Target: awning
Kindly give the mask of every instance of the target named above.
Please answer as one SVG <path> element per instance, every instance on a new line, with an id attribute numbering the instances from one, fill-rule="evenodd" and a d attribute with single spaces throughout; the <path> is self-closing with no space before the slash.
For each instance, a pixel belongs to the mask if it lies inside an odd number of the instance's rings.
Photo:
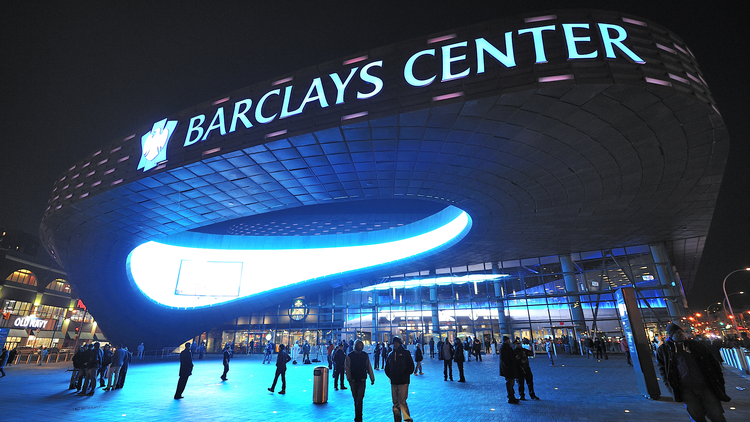
<path id="1" fill-rule="evenodd" d="M 93 339 L 93 335 L 89 333 L 83 332 L 85 333 L 80 334 L 79 339 L 80 340 L 89 340 Z M 76 335 L 76 331 L 68 331 L 66 336 L 70 339 L 75 339 Z"/>
<path id="2" fill-rule="evenodd" d="M 26 330 L 18 329 L 10 329 L 8 335 L 8 337 L 18 337 L 27 338 L 28 334 Z"/>
<path id="3" fill-rule="evenodd" d="M 65 338 L 65 334 L 63 332 L 59 331 L 39 331 L 34 335 L 38 338 L 52 338 L 61 339 Z"/>
<path id="4" fill-rule="evenodd" d="M 94 339 L 97 341 L 108 341 L 104 335 L 100 333 L 95 333 L 94 335 Z"/>

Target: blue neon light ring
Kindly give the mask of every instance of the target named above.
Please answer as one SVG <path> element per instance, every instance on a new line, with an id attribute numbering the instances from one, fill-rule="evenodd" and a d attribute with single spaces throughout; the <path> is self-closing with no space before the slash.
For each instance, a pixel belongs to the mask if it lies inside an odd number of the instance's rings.
<path id="1" fill-rule="evenodd" d="M 159 241 L 150 241 L 136 247 L 128 256 L 126 267 L 131 282 L 148 298 L 164 306 L 179 308 L 197 308 L 216 305 L 316 279 L 410 259 L 444 250 L 462 239 L 470 230 L 473 221 L 467 213 L 453 206 L 449 206 L 438 213 L 410 224 L 386 230 L 349 234 L 310 236 L 228 236 L 189 232 L 180 233 Z"/>

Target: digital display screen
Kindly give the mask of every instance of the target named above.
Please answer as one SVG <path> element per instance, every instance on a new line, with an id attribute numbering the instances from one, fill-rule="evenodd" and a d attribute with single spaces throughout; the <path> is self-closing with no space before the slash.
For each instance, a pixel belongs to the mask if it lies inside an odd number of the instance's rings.
<path id="1" fill-rule="evenodd" d="M 243 262 L 228 262 L 187 260 L 183 259 L 180 264 L 175 291 L 175 295 L 198 296 L 238 297 L 239 295 L 242 276 Z"/>

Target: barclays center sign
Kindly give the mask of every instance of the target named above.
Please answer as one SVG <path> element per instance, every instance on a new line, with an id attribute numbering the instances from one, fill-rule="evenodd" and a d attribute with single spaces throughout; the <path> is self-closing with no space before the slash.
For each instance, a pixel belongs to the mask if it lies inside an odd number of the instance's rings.
<path id="1" fill-rule="evenodd" d="M 195 113 L 181 120 L 164 119 L 155 123 L 150 131 L 142 135 L 140 160 L 137 168 L 147 171 L 166 161 L 169 142 L 178 143 L 183 148 L 190 148 L 210 138 L 222 137 L 240 131 L 244 132 L 280 120 L 310 114 L 335 107 L 351 108 L 385 94 L 388 90 L 421 89 L 439 84 L 484 74 L 490 68 L 513 69 L 519 66 L 548 64 L 548 55 L 559 57 L 562 49 L 566 61 L 593 60 L 624 60 L 637 64 L 645 64 L 644 60 L 629 47 L 628 32 L 623 26 L 611 23 L 593 22 L 578 22 L 541 25 L 537 22 L 493 36 L 483 36 L 462 40 L 454 36 L 446 36 L 427 40 L 428 47 L 387 59 L 363 56 L 343 62 L 346 68 L 300 81 L 290 77 L 273 82 L 270 87 L 256 95 L 240 96 L 230 102 L 228 98 L 214 102 L 210 111 Z M 353 118 L 368 115 L 363 112 L 348 115 Z"/>

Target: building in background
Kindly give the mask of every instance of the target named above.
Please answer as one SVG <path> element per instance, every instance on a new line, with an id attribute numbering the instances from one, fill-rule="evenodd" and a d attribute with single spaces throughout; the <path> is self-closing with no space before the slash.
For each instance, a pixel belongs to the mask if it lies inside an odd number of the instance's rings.
<path id="1" fill-rule="evenodd" d="M 4 330 L 5 340 L 4 346 L 10 350 L 17 347 L 21 350 L 46 347 L 52 350 L 63 350 L 72 349 L 78 344 L 107 340 L 82 302 L 75 293 L 66 274 L 55 261 L 39 248 L 39 239 L 23 231 L 0 229 L 0 303 L 2 314 L 0 321 L 0 330 Z"/>

